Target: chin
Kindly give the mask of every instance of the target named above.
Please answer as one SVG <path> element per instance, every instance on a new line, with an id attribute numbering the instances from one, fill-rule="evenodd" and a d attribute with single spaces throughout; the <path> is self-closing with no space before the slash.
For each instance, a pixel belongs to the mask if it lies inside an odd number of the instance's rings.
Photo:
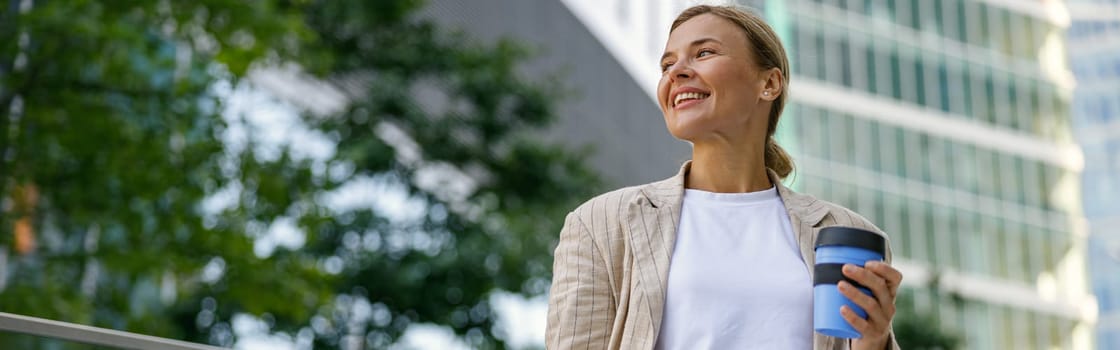
<path id="1" fill-rule="evenodd" d="M 705 130 L 710 128 L 715 121 L 712 114 L 706 111 L 692 110 L 687 110 L 683 111 L 677 111 L 672 115 L 665 118 L 667 125 L 671 131 L 675 129 L 675 133 L 682 133 L 687 134 Z"/>
<path id="2" fill-rule="evenodd" d="M 697 139 L 701 135 L 705 133 L 698 128 L 690 126 L 678 126 L 674 128 L 668 128 L 669 133 L 675 138 L 685 141 L 692 142 Z"/>

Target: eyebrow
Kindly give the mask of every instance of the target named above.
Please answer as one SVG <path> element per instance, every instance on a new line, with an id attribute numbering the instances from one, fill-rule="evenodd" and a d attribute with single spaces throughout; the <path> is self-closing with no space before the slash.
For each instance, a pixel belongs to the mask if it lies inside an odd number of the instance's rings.
<path id="1" fill-rule="evenodd" d="M 723 44 L 720 40 L 710 37 L 701 38 L 693 41 L 689 44 L 689 47 L 694 47 L 707 42 L 713 42 L 719 44 Z M 665 58 L 672 54 L 669 52 L 665 52 L 660 58 L 659 62 L 664 61 Z"/>

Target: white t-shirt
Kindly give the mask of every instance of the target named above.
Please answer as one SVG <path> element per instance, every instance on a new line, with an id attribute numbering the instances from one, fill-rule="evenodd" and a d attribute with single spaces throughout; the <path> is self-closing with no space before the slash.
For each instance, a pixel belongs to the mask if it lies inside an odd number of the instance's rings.
<path id="1" fill-rule="evenodd" d="M 662 324 L 655 349 L 811 349 L 813 345 L 812 306 L 812 282 L 796 241 L 787 212 L 775 188 L 748 193 L 717 193 L 686 189 L 675 245 L 672 255 Z"/>

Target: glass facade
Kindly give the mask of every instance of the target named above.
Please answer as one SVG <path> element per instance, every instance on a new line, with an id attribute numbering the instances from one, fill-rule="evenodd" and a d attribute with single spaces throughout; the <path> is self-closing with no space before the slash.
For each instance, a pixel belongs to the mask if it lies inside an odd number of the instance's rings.
<path id="1" fill-rule="evenodd" d="M 1120 349 L 1120 228 L 1120 158 L 1120 0 L 1069 0 L 1072 20 L 1068 34 L 1070 63 L 1078 82 L 1073 101 L 1074 130 L 1085 154 L 1085 167 L 1082 176 L 1084 187 L 1083 201 L 1090 228 L 1089 256 L 1092 285 L 1099 303 L 1099 319 L 1097 331 L 1097 341 L 1099 349 Z"/>
<path id="2" fill-rule="evenodd" d="M 900 311 L 930 314 L 963 339 L 965 349 L 1077 349 L 1093 347 L 1091 316 L 1078 311 L 1091 303 L 1085 269 L 1084 216 L 1076 195 L 1081 168 L 1077 163 L 1039 155 L 1039 148 L 1061 154 L 1074 143 L 1071 125 L 1072 80 L 1062 59 L 1065 28 L 1062 22 L 992 1 L 958 0 L 776 0 L 746 2 L 763 8 L 770 22 L 786 24 L 778 30 L 790 54 L 792 68 L 791 101 L 783 121 L 781 141 L 788 145 L 799 167 L 794 187 L 859 211 L 891 235 L 896 257 L 914 269 L 940 276 L 952 275 L 996 287 L 977 292 L 975 286 L 947 286 L 933 278 L 910 284 L 900 301 Z M 1008 140 L 1028 140 L 1031 145 L 994 141 L 1002 136 Z M 1031 307 L 1031 300 L 1055 307 Z"/>

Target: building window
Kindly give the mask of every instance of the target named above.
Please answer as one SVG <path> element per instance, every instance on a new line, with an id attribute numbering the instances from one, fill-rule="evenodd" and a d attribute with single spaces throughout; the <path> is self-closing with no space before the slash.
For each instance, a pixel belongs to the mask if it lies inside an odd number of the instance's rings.
<path id="1" fill-rule="evenodd" d="M 897 46 L 893 46 L 890 55 L 890 75 L 892 84 L 891 87 L 891 95 L 894 99 L 901 100 L 902 98 L 902 87 L 903 83 L 902 78 L 902 70 L 900 60 L 900 55 Z"/>
<path id="2" fill-rule="evenodd" d="M 979 274 L 986 272 L 986 267 L 989 259 L 983 241 L 983 237 L 980 233 L 980 216 L 974 212 L 962 212 L 966 214 L 958 216 L 958 228 L 960 245 L 958 248 L 962 253 L 962 267 L 965 272 Z"/>
<path id="3" fill-rule="evenodd" d="M 927 65 L 927 72 L 935 76 L 931 79 L 932 85 L 931 98 L 935 103 L 939 110 L 943 112 L 953 112 L 950 95 L 955 88 L 951 88 L 948 73 L 944 56 L 938 56 L 938 59 L 934 65 Z"/>
<path id="4" fill-rule="evenodd" d="M 912 66 L 913 78 L 911 85 L 915 87 L 914 98 L 913 102 L 921 106 L 928 106 L 930 103 L 926 96 L 927 86 L 930 80 L 926 79 L 926 74 L 925 65 L 923 64 L 921 56 L 914 56 Z M 928 57 L 932 55 L 925 55 Z"/>

